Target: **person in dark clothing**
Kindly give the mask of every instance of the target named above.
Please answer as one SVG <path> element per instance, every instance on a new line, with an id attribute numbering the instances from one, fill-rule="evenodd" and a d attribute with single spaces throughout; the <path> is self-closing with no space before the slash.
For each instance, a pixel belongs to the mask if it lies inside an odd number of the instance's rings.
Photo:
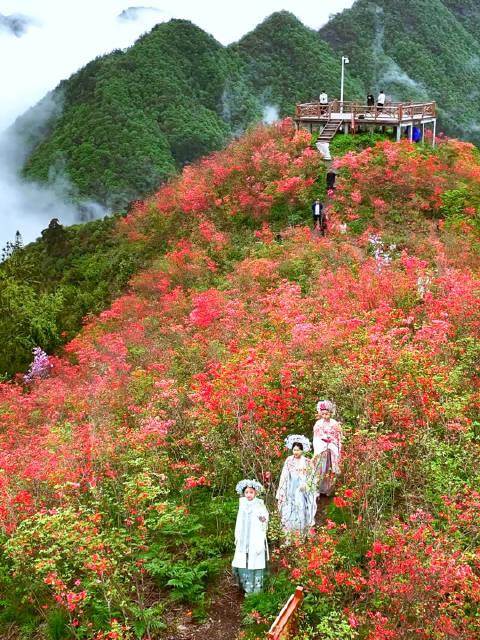
<path id="1" fill-rule="evenodd" d="M 413 126 L 412 133 L 412 141 L 416 143 L 420 142 L 422 139 L 422 133 L 419 127 Z"/>
<path id="2" fill-rule="evenodd" d="M 328 171 L 326 175 L 326 182 L 327 190 L 333 190 L 335 189 L 335 185 L 336 173 L 333 171 Z"/>
<path id="3" fill-rule="evenodd" d="M 319 231 L 322 236 L 324 236 L 326 231 L 326 216 L 323 204 L 322 204 L 318 198 L 312 204 L 312 211 L 314 230 Z"/>
<path id="4" fill-rule="evenodd" d="M 367 113 L 370 114 L 374 112 L 375 100 L 374 95 L 370 93 L 367 96 Z"/>

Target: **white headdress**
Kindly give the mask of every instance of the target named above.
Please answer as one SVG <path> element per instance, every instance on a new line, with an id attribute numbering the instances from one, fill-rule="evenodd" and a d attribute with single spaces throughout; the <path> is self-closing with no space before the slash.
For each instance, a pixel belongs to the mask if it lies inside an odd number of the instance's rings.
<path id="1" fill-rule="evenodd" d="M 324 411 L 328 411 L 333 415 L 335 415 L 336 409 L 336 405 L 332 402 L 328 400 L 320 400 L 317 404 L 316 406 L 317 412 Z"/>
<path id="2" fill-rule="evenodd" d="M 303 435 L 294 434 L 289 436 L 285 439 L 285 444 L 286 448 L 291 449 L 293 448 L 294 444 L 299 443 L 303 446 L 303 452 L 307 452 L 311 450 L 311 445 L 310 441 L 307 437 Z"/>
<path id="3" fill-rule="evenodd" d="M 249 487 L 255 489 L 257 493 L 261 493 L 264 489 L 262 485 L 257 480 L 251 479 L 243 479 L 236 484 L 235 490 L 240 496 L 243 495 L 244 490 Z"/>

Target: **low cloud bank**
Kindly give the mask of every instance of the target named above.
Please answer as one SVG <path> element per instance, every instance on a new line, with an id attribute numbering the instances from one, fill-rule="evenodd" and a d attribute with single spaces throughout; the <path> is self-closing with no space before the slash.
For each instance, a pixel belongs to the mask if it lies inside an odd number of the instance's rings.
<path id="1" fill-rule="evenodd" d="M 22 131 L 12 128 L 0 135 L 0 248 L 13 241 L 17 230 L 21 233 L 24 243 L 35 240 L 43 229 L 47 227 L 52 218 L 58 218 L 62 224 L 68 225 L 89 220 L 107 215 L 109 211 L 97 203 L 90 201 L 82 201 L 75 205 L 72 201 L 75 191 L 64 172 L 57 170 L 51 174 L 49 183 L 45 186 L 22 178 L 21 173 L 24 162 L 31 150 L 31 146 L 36 134 L 56 111 L 62 108 L 58 100 L 49 95 L 27 115 L 29 136 L 22 135 Z"/>
<path id="2" fill-rule="evenodd" d="M 28 16 L 21 14 L 4 15 L 0 13 L 0 35 L 12 35 L 18 38 L 25 34 L 29 26 L 35 24 L 34 20 Z"/>
<path id="3" fill-rule="evenodd" d="M 262 119 L 263 123 L 268 124 L 272 124 L 280 119 L 279 110 L 276 105 L 267 105 L 263 108 Z"/>
<path id="4" fill-rule="evenodd" d="M 143 18 L 150 13 L 162 14 L 163 13 L 161 9 L 153 7 L 137 6 L 129 7 L 123 11 L 117 16 L 119 20 L 124 21 L 136 21 Z"/>

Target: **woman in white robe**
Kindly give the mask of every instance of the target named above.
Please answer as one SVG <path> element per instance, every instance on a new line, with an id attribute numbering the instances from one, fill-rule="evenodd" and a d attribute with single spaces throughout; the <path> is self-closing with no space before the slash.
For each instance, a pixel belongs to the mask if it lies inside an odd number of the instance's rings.
<path id="1" fill-rule="evenodd" d="M 318 479 L 318 494 L 324 494 L 328 496 L 332 494 L 335 486 L 337 476 L 340 472 L 340 461 L 342 449 L 342 431 L 341 424 L 332 417 L 335 411 L 335 405 L 327 400 L 317 402 L 317 420 L 313 429 L 313 441 L 315 473 Z"/>
<path id="2" fill-rule="evenodd" d="M 310 441 L 304 435 L 291 435 L 285 439 L 286 447 L 292 450 L 292 455 L 287 458 L 283 467 L 276 496 L 282 527 L 287 532 L 295 532 L 306 533 L 314 524 L 316 509 L 316 488 L 312 482 L 314 469 L 311 460 L 305 457 L 304 453 L 310 451 L 311 447 Z"/>
<path id="3" fill-rule="evenodd" d="M 268 546 L 266 537 L 268 525 L 269 515 L 263 501 L 257 497 L 257 493 L 263 490 L 262 485 L 254 480 L 242 480 L 237 485 L 236 489 L 240 496 L 239 507 L 235 529 L 235 554 L 232 562 L 233 574 L 237 583 L 247 594 L 255 592 L 262 591 L 267 561 L 269 557 Z"/>

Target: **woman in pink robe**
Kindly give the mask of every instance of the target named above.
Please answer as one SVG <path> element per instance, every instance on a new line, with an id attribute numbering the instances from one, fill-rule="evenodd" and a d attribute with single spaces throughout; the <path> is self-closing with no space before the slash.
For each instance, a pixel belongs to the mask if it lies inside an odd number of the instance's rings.
<path id="1" fill-rule="evenodd" d="M 318 478 L 318 494 L 331 495 L 334 489 L 336 477 L 340 472 L 340 462 L 342 447 L 342 431 L 340 423 L 332 418 L 335 411 L 335 405 L 329 401 L 325 400 L 317 403 L 317 420 L 313 429 L 313 448 L 314 454 L 313 461 L 316 467 L 316 474 Z"/>

